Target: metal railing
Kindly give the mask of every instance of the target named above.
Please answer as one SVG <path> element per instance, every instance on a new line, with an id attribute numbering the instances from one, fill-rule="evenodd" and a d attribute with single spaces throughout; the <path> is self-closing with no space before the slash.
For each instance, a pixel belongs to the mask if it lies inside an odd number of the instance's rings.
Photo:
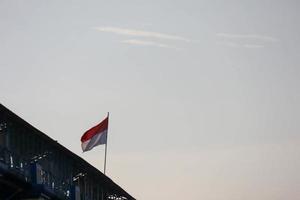
<path id="1" fill-rule="evenodd" d="M 19 177 L 20 178 L 29 183 L 34 184 L 42 185 L 46 189 L 57 196 L 63 199 L 69 199 L 70 193 L 71 184 L 66 182 L 61 182 L 49 171 L 44 170 L 42 165 L 41 165 L 36 162 L 38 160 L 27 160 L 3 147 L 0 147 L 0 166 L 9 173 Z"/>

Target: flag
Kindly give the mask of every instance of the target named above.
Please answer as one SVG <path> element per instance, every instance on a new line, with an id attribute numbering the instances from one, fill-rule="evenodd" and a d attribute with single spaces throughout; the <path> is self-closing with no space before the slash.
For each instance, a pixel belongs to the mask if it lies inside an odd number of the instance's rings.
<path id="1" fill-rule="evenodd" d="M 97 125 L 86 131 L 81 138 L 81 145 L 83 152 L 91 150 L 94 147 L 102 144 L 106 144 L 107 142 L 108 121 L 108 117 L 107 116 L 104 120 Z"/>

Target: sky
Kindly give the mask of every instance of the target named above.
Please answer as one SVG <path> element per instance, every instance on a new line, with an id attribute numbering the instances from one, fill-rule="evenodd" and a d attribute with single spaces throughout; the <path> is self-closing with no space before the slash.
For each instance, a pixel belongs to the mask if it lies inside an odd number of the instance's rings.
<path id="1" fill-rule="evenodd" d="M 300 0 L 184 0 L 119 1 L 65 0 L 0 0 L 0 102 L 21 117 L 102 171 L 104 159 L 104 146 L 99 146 L 88 152 L 82 153 L 80 145 L 80 137 L 88 129 L 101 121 L 110 112 L 108 143 L 107 175 L 137 199 L 146 200 L 181 199 L 230 200 L 297 200 L 300 195 L 300 122 L 300 56 Z"/>

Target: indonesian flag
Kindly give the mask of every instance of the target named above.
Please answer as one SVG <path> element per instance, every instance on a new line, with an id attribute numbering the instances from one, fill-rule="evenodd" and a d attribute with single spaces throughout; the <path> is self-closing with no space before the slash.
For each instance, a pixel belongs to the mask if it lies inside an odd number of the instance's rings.
<path id="1" fill-rule="evenodd" d="M 104 120 L 97 125 L 86 131 L 81 138 L 81 145 L 83 152 L 91 150 L 94 147 L 98 145 L 105 144 L 107 143 L 107 139 L 108 123 L 108 118 L 107 116 Z"/>

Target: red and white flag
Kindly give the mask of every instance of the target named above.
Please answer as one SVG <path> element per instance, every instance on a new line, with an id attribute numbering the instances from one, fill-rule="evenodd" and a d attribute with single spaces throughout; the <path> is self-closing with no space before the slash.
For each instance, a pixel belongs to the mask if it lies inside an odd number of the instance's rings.
<path id="1" fill-rule="evenodd" d="M 107 116 L 104 120 L 97 125 L 85 132 L 81 138 L 81 145 L 83 152 L 91 150 L 94 147 L 98 145 L 105 144 L 107 143 L 107 139 L 108 123 L 108 118 Z"/>

